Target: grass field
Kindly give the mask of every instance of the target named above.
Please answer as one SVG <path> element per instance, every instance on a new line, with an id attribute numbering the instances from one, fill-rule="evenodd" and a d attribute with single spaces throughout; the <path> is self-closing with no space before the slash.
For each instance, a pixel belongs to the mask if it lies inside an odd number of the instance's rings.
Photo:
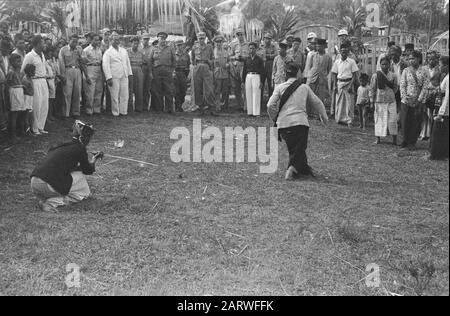
<path id="1" fill-rule="evenodd" d="M 145 114 L 121 119 L 105 116 L 92 119 L 98 131 L 90 147 L 114 155 L 125 156 L 158 164 L 159 169 L 107 158 L 97 166 L 98 172 L 88 179 L 94 196 L 87 201 L 64 209 L 58 214 L 42 213 L 30 193 L 29 174 L 51 144 L 66 140 L 71 122 L 60 122 L 50 126 L 51 136 L 41 137 L 9 148 L 5 143 L 0 149 L 0 294 L 5 295 L 397 295 L 449 295 L 449 162 L 431 162 L 426 159 L 426 143 L 418 152 L 406 153 L 387 144 L 375 146 L 372 133 L 340 127 L 333 123 L 325 129 L 313 121 L 308 151 L 310 163 L 319 175 L 317 180 L 286 183 L 283 179 L 287 161 L 285 145 L 280 145 L 279 171 L 275 174 L 261 175 L 257 164 L 175 164 L 170 161 L 170 131 L 177 126 L 192 126 L 193 115 L 163 115 Z M 271 126 L 267 118 L 252 119 L 235 114 L 203 118 L 203 124 L 211 126 Z M 66 265 L 74 263 L 81 267 L 80 288 L 68 288 L 65 283 Z M 372 288 L 366 285 L 366 267 L 373 263 L 380 267 L 380 286 Z M 114 149 L 113 143 L 121 138 L 126 141 L 123 149 Z"/>

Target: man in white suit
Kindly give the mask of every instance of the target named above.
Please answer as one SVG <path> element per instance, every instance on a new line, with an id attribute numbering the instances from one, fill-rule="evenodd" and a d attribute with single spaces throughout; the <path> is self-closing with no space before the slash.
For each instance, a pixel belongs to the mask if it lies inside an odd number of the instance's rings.
<path id="1" fill-rule="evenodd" d="M 129 87 L 129 77 L 133 75 L 132 72 L 131 65 L 127 51 L 122 47 L 120 47 L 120 37 L 117 33 L 113 33 L 112 38 L 112 45 L 105 53 L 103 57 L 103 69 L 110 92 L 111 96 L 111 102 L 112 114 L 117 117 L 121 115 L 125 117 L 128 113 Z"/>

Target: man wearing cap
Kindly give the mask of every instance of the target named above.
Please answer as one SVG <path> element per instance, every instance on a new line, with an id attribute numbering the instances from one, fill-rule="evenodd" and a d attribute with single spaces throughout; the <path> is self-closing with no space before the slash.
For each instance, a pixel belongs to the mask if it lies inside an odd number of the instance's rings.
<path id="1" fill-rule="evenodd" d="M 245 84 L 246 92 L 247 114 L 250 116 L 260 116 L 261 108 L 261 87 L 262 89 L 261 76 L 264 71 L 264 62 L 261 57 L 256 54 L 258 46 L 258 44 L 254 42 L 249 44 L 250 52 L 250 56 L 244 60 L 243 77 L 243 81 Z"/>
<path id="2" fill-rule="evenodd" d="M 143 69 L 145 58 L 143 51 L 139 48 L 140 40 L 137 36 L 132 39 L 132 47 L 127 49 L 128 55 L 129 57 L 133 75 L 132 79 L 129 82 L 129 93 L 128 112 L 133 112 L 133 110 L 138 113 L 142 113 L 143 109 L 144 85 L 144 74 Z M 134 97 L 134 105 L 133 102 L 133 95 Z"/>
<path id="3" fill-rule="evenodd" d="M 349 34 L 347 30 L 345 29 L 341 29 L 338 33 L 339 45 L 341 45 L 345 42 L 348 41 Z M 340 51 L 339 46 L 335 46 L 336 55 L 339 55 Z"/>
<path id="4" fill-rule="evenodd" d="M 156 101 L 155 106 L 155 111 L 166 111 L 170 113 L 174 112 L 173 100 L 174 96 L 174 90 L 173 73 L 175 69 L 176 56 L 174 51 L 167 43 L 168 34 L 164 32 L 160 32 L 158 35 L 158 45 L 154 48 L 150 54 L 149 66 L 154 78 L 153 87 Z"/>
<path id="5" fill-rule="evenodd" d="M 107 50 L 103 56 L 103 60 L 102 64 L 104 73 L 111 96 L 111 106 L 112 114 L 116 117 L 121 115 L 125 117 L 128 113 L 129 89 L 129 80 L 132 80 L 131 76 L 133 75 L 130 60 L 127 51 L 122 47 L 120 47 L 120 37 L 116 32 L 112 36 L 112 46 Z"/>
<path id="6" fill-rule="evenodd" d="M 274 88 L 287 81 L 286 74 L 286 64 L 295 62 L 291 56 L 287 55 L 287 43 L 283 41 L 279 45 L 279 55 L 275 58 L 272 73 Z"/>
<path id="7" fill-rule="evenodd" d="M 184 47 L 185 44 L 183 40 L 176 41 L 176 50 L 175 54 L 176 58 L 175 65 L 175 74 L 174 78 L 175 90 L 175 108 L 176 112 L 184 112 L 182 107 L 185 101 L 187 89 L 187 80 L 190 70 L 190 57 L 185 50 Z"/>
<path id="8" fill-rule="evenodd" d="M 102 69 L 102 61 L 103 55 L 100 46 L 102 40 L 101 36 L 97 34 L 93 34 L 91 44 L 84 49 L 82 56 L 86 63 L 86 72 L 85 76 L 90 79 L 90 84 L 87 84 L 85 88 L 86 92 L 86 114 L 90 115 L 95 114 L 101 114 L 101 105 L 104 82 L 104 77 Z"/>
<path id="9" fill-rule="evenodd" d="M 224 43 L 225 39 L 222 35 L 219 35 L 214 38 L 216 45 L 214 49 L 214 71 L 215 93 L 216 97 L 220 100 L 220 106 L 223 111 L 228 111 L 229 103 L 230 73 L 229 75 L 230 65 L 230 60 L 228 50 L 224 47 Z"/>
<path id="10" fill-rule="evenodd" d="M 82 89 L 82 73 L 86 73 L 86 68 L 82 56 L 83 50 L 78 44 L 79 36 L 75 34 L 71 36 L 69 44 L 61 49 L 59 55 L 59 60 L 61 76 L 63 84 L 65 103 L 63 110 L 63 117 L 67 118 L 71 116 L 78 117 L 80 116 L 80 100 Z M 86 78 L 86 83 L 91 84 L 90 78 Z"/>
<path id="11" fill-rule="evenodd" d="M 341 51 L 340 58 L 336 60 L 332 68 L 333 81 L 333 85 L 336 96 L 336 106 L 335 117 L 337 123 L 352 127 L 354 112 L 355 94 L 354 87 L 358 80 L 357 74 L 359 69 L 355 61 L 348 57 L 350 49 L 349 44 L 345 43 L 341 45 Z"/>
<path id="12" fill-rule="evenodd" d="M 151 74 L 149 65 L 150 55 L 153 48 L 150 44 L 150 38 L 151 38 L 149 33 L 144 33 L 142 37 L 143 38 L 142 51 L 144 55 L 144 63 L 143 67 L 144 79 L 144 84 L 143 107 L 144 111 L 148 111 L 150 104 L 150 98 L 152 94 L 152 83 L 153 75 Z"/>
<path id="13" fill-rule="evenodd" d="M 278 53 L 278 49 L 276 45 L 272 42 L 273 38 L 271 34 L 267 33 L 264 36 L 264 42 L 259 51 L 260 56 L 264 62 L 264 71 L 261 77 L 262 88 L 261 95 L 261 100 L 263 100 L 265 86 L 266 80 L 268 86 L 269 94 L 269 98 L 273 93 L 273 80 L 272 75 L 274 60 Z"/>
<path id="14" fill-rule="evenodd" d="M 307 39 L 307 46 L 305 49 L 305 53 L 307 57 L 310 52 L 315 50 L 315 39 L 317 38 L 317 34 L 313 32 L 312 32 L 308 34 Z"/>
<path id="15" fill-rule="evenodd" d="M 297 79 L 303 79 L 303 72 L 305 68 L 305 56 L 300 48 L 301 46 L 302 40 L 299 38 L 294 38 L 293 40 L 293 44 L 292 48 L 288 50 L 287 54 L 293 58 L 294 62 L 295 65 L 299 68 L 299 72 L 297 76 Z"/>
<path id="16" fill-rule="evenodd" d="M 192 53 L 192 59 L 194 67 L 193 72 L 195 96 L 195 102 L 203 114 L 208 108 L 212 112 L 217 109 L 209 107 L 216 107 L 217 105 L 215 100 L 213 75 L 212 70 L 214 66 L 214 55 L 213 48 L 209 45 L 206 44 L 206 33 L 202 32 L 197 34 L 198 42 L 193 48 Z"/>
<path id="17" fill-rule="evenodd" d="M 333 66 L 333 61 L 331 56 L 326 53 L 327 43 L 326 39 L 321 39 L 317 38 L 316 41 L 316 51 L 312 53 L 310 57 L 309 62 L 306 66 L 305 70 L 305 74 L 308 84 L 314 92 L 321 100 L 326 106 L 330 106 L 330 96 L 328 78 L 329 75 Z M 308 114 L 311 115 L 312 113 L 312 109 L 308 109 Z"/>
<path id="18" fill-rule="evenodd" d="M 243 83 L 242 80 L 243 62 L 245 58 L 249 57 L 249 45 L 245 38 L 245 34 L 243 29 L 238 29 L 236 32 L 236 39 L 231 43 L 230 48 L 230 57 L 231 63 L 230 68 L 230 72 L 232 83 L 234 87 L 234 92 L 238 108 L 244 110 L 244 102 L 242 94 L 242 87 Z"/>

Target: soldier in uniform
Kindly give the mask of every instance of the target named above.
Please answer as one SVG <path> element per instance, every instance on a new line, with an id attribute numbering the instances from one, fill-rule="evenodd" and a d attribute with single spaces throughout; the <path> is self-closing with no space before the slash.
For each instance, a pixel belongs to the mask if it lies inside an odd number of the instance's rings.
<path id="1" fill-rule="evenodd" d="M 209 107 L 215 107 L 216 105 L 214 94 L 213 73 L 212 73 L 214 58 L 214 54 L 212 46 L 206 44 L 206 33 L 201 32 L 197 34 L 198 43 L 194 45 L 192 52 L 192 59 L 194 67 L 193 74 L 194 84 L 195 102 L 203 114 L 209 109 L 212 115 L 214 110 Z"/>
<path id="2" fill-rule="evenodd" d="M 242 84 L 243 86 L 242 78 L 244 62 L 245 58 L 249 57 L 249 43 L 245 39 L 245 35 L 244 30 L 238 29 L 236 32 L 236 40 L 233 41 L 230 46 L 230 56 L 231 64 L 230 71 L 232 83 L 234 87 L 234 91 L 238 108 L 245 112 L 243 97 L 242 92 Z"/>
<path id="3" fill-rule="evenodd" d="M 261 77 L 262 91 L 261 100 L 263 100 L 263 97 L 266 80 L 267 82 L 269 94 L 269 98 L 273 93 L 274 89 L 272 75 L 274 59 L 278 54 L 278 49 L 276 45 L 272 42 L 273 38 L 271 34 L 267 33 L 264 37 L 264 43 L 259 51 L 259 54 L 262 58 L 264 62 L 264 66 L 265 70 Z"/>
<path id="4" fill-rule="evenodd" d="M 152 75 L 149 69 L 149 63 L 150 55 L 152 50 L 152 46 L 150 44 L 150 36 L 148 33 L 144 33 L 142 37 L 143 38 L 143 42 L 142 51 L 144 55 L 144 62 L 143 66 L 144 80 L 143 110 L 146 111 L 149 109 L 150 96 L 152 95 Z"/>
<path id="5" fill-rule="evenodd" d="M 224 43 L 225 39 L 222 35 L 217 35 L 214 39 L 216 46 L 214 50 L 214 75 L 215 91 L 215 95 L 220 101 L 220 106 L 223 111 L 228 111 L 229 103 L 230 73 L 229 75 L 230 65 L 230 61 L 228 49 L 224 47 Z"/>
<path id="6" fill-rule="evenodd" d="M 62 80 L 64 85 L 65 107 L 63 111 L 63 117 L 68 117 L 72 114 L 75 118 L 80 116 L 80 101 L 82 90 L 82 73 L 86 73 L 84 61 L 82 57 L 83 49 L 78 44 L 78 35 L 72 35 L 69 45 L 64 47 L 60 50 L 59 57 L 60 68 Z M 86 82 L 89 86 L 91 83 L 90 78 L 86 78 Z"/>
<path id="7" fill-rule="evenodd" d="M 176 60 L 175 51 L 168 45 L 167 40 L 168 34 L 164 32 L 160 32 L 158 35 L 158 45 L 154 48 L 150 54 L 149 66 L 154 78 L 153 85 L 156 100 L 155 109 L 157 111 L 166 111 L 170 113 L 174 112 L 173 100 L 174 96 L 174 90 L 173 75 Z"/>
<path id="8" fill-rule="evenodd" d="M 184 48 L 184 41 L 180 40 L 176 42 L 176 62 L 174 79 L 175 87 L 175 108 L 176 112 L 183 112 L 182 106 L 185 100 L 187 89 L 187 79 L 189 74 L 190 68 L 190 57 L 187 53 Z"/>
<path id="9" fill-rule="evenodd" d="M 132 70 L 133 77 L 129 82 L 129 94 L 128 113 L 133 111 L 140 113 L 143 111 L 144 82 L 144 74 L 143 70 L 144 62 L 145 57 L 143 51 L 139 47 L 140 40 L 139 37 L 134 37 L 132 40 L 132 47 L 127 49 L 129 57 Z M 134 96 L 134 107 L 133 104 L 133 94 Z"/>

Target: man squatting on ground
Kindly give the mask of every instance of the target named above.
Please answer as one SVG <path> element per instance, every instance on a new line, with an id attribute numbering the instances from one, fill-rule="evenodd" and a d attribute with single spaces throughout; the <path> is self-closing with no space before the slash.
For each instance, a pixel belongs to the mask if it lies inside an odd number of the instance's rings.
<path id="1" fill-rule="evenodd" d="M 95 171 L 95 165 L 98 159 L 103 159 L 103 153 L 99 153 L 94 156 L 92 161 L 88 161 L 88 154 L 86 149 L 94 133 L 93 127 L 77 120 L 73 126 L 72 141 L 55 147 L 51 148 L 48 154 L 32 173 L 31 178 L 31 186 L 33 194 L 39 199 L 39 204 L 43 211 L 48 212 L 55 212 L 57 207 L 64 206 L 74 203 L 80 202 L 88 198 L 91 194 L 85 175 L 92 175 Z"/>
<path id="2" fill-rule="evenodd" d="M 323 123 L 326 124 L 328 120 L 325 107 L 320 99 L 314 93 L 309 86 L 305 84 L 301 85 L 301 80 L 296 79 L 299 69 L 297 66 L 291 63 L 286 66 L 286 73 L 288 81 L 278 86 L 269 101 L 268 106 L 268 113 L 270 117 L 275 123 L 279 130 L 280 137 L 286 141 L 289 153 L 289 166 L 286 175 L 286 180 L 291 180 L 302 177 L 313 176 L 312 170 L 308 164 L 306 152 L 309 132 L 309 125 L 307 111 L 308 105 L 319 114 Z"/>

